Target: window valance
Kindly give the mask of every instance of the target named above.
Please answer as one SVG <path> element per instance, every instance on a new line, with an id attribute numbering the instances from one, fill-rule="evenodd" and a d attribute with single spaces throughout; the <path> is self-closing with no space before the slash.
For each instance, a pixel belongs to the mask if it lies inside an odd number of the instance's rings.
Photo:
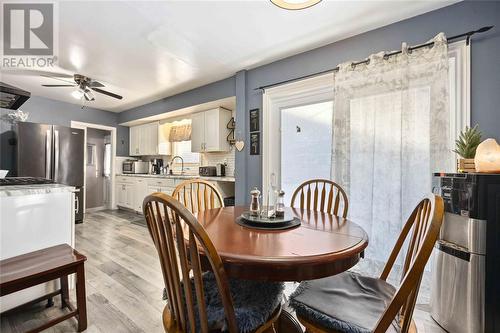
<path id="1" fill-rule="evenodd" d="M 176 125 L 171 127 L 169 135 L 169 141 L 172 142 L 176 142 L 187 141 L 191 140 L 191 124 L 185 124 L 181 125 Z"/>

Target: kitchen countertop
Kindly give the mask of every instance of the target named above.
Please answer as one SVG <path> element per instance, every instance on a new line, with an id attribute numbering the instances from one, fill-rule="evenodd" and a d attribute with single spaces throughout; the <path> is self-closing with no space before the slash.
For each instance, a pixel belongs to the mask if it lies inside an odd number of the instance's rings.
<path id="1" fill-rule="evenodd" d="M 235 178 L 233 177 L 226 176 L 222 177 L 218 177 L 216 176 L 210 177 L 195 175 L 185 175 L 187 174 L 181 175 L 169 175 L 147 174 L 123 174 L 119 173 L 121 174 L 116 174 L 116 176 L 137 177 L 155 178 L 166 179 L 200 179 L 213 181 L 224 182 L 235 182 Z"/>
<path id="2" fill-rule="evenodd" d="M 74 192 L 76 187 L 66 185 L 58 184 L 34 184 L 32 185 L 12 185 L 0 186 L 0 197 L 20 196 L 27 195 L 40 194 L 60 192 Z"/>

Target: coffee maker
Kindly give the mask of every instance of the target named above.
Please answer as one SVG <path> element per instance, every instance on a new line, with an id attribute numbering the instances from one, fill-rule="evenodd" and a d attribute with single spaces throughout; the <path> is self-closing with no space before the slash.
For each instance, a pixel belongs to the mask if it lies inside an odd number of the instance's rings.
<path id="1" fill-rule="evenodd" d="M 152 159 L 151 162 L 151 173 L 154 174 L 161 174 L 161 171 L 163 167 L 163 159 Z"/>

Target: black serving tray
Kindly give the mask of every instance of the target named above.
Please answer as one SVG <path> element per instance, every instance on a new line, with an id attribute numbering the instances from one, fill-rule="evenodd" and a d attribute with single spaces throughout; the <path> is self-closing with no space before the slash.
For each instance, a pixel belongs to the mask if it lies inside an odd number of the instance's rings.
<path id="1" fill-rule="evenodd" d="M 295 216 L 290 212 L 286 211 L 284 217 L 277 217 L 269 218 L 262 216 L 252 216 L 249 211 L 245 211 L 241 216 L 236 219 L 236 223 L 243 226 L 248 227 L 259 229 L 268 229 L 280 230 L 292 228 L 297 226 L 301 224 L 300 219 Z"/>

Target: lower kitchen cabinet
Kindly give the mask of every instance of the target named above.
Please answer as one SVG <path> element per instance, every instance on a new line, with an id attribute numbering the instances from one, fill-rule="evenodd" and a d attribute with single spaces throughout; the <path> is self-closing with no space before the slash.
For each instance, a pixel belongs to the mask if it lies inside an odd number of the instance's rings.
<path id="1" fill-rule="evenodd" d="M 117 183 L 116 186 L 116 191 L 117 205 L 121 207 L 132 209 L 134 208 L 134 184 L 130 183 Z"/>
<path id="2" fill-rule="evenodd" d="M 118 207 L 130 209 L 142 214 L 143 210 L 142 204 L 145 197 L 155 192 L 162 192 L 171 196 L 175 188 L 176 184 L 183 180 L 169 179 L 150 179 L 143 177 L 122 176 L 117 177 L 116 188 L 116 202 Z"/>
<path id="3" fill-rule="evenodd" d="M 134 210 L 141 213 L 143 212 L 143 206 L 142 208 L 143 201 L 146 196 L 150 194 L 148 187 L 148 185 L 146 179 L 138 179 L 135 181 L 134 188 L 135 186 L 134 195 Z"/>
<path id="4" fill-rule="evenodd" d="M 116 202 L 118 207 L 129 209 L 141 214 L 143 213 L 143 208 L 142 206 L 144 198 L 149 195 L 156 192 L 161 192 L 171 196 L 176 186 L 188 178 L 163 178 L 149 177 L 127 176 L 117 176 L 116 181 Z M 212 181 L 216 186 L 224 197 L 234 195 L 234 185 L 224 182 Z M 180 200 L 183 200 L 182 193 Z"/>

